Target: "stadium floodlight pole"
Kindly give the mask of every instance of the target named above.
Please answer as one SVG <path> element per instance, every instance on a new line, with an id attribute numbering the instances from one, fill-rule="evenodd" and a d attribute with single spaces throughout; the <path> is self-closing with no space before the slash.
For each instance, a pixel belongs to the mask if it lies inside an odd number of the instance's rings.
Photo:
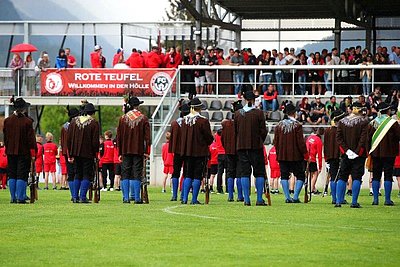
<path id="1" fill-rule="evenodd" d="M 195 33 L 196 37 L 196 47 L 202 46 L 202 28 L 201 17 L 196 19 L 196 29 Z M 202 0 L 196 0 L 196 11 L 200 14 L 202 14 Z"/>

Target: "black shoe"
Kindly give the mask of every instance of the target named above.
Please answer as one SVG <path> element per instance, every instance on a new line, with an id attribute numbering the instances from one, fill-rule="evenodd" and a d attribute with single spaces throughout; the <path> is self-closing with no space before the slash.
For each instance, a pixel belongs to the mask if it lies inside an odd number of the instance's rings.
<path id="1" fill-rule="evenodd" d="M 334 208 L 335 207 L 336 208 L 340 208 L 341 206 L 341 204 L 335 204 Z"/>
<path id="2" fill-rule="evenodd" d="M 302 202 L 298 199 L 294 199 L 292 200 L 293 202 L 291 203 L 300 203 Z"/>
<path id="3" fill-rule="evenodd" d="M 132 197 L 129 198 L 130 201 L 134 201 L 135 199 Z"/>
<path id="4" fill-rule="evenodd" d="M 87 199 L 83 200 L 82 200 L 79 202 L 83 204 L 87 204 L 92 203 Z"/>
<path id="5" fill-rule="evenodd" d="M 57 190 L 57 186 L 52 188 L 54 189 L 52 190 Z"/>
<path id="6" fill-rule="evenodd" d="M 352 190 L 348 190 L 347 193 L 348 196 L 352 196 Z"/>
<path id="7" fill-rule="evenodd" d="M 382 196 L 382 195 L 380 191 L 378 195 L 381 196 Z"/>
<path id="8" fill-rule="evenodd" d="M 334 201 L 330 202 L 334 205 L 337 203 Z"/>
<path id="9" fill-rule="evenodd" d="M 79 203 L 79 199 L 73 198 L 72 201 L 74 203 Z"/>
<path id="10" fill-rule="evenodd" d="M 293 200 L 291 199 L 287 199 L 286 198 L 285 203 L 293 203 Z"/>
<path id="11" fill-rule="evenodd" d="M 340 204 L 347 205 L 348 204 L 347 200 L 345 200 Z"/>
<path id="12" fill-rule="evenodd" d="M 228 202 L 234 202 L 234 199 L 228 199 Z"/>
<path id="13" fill-rule="evenodd" d="M 290 195 L 291 194 L 294 194 L 294 190 L 289 190 Z"/>
<path id="14" fill-rule="evenodd" d="M 369 196 L 373 196 L 373 192 L 369 192 Z"/>
<path id="15" fill-rule="evenodd" d="M 269 206 L 265 203 L 264 199 L 262 202 L 256 202 L 256 206 Z"/>
<path id="16" fill-rule="evenodd" d="M 194 202 L 189 203 L 192 205 L 201 205 L 203 204 L 198 201 Z"/>
<path id="17" fill-rule="evenodd" d="M 322 193 L 317 190 L 311 193 L 314 195 L 319 195 Z"/>
<path id="18" fill-rule="evenodd" d="M 14 199 L 10 201 L 10 204 L 16 204 L 18 202 L 16 201 L 18 200 Z"/>
<path id="19" fill-rule="evenodd" d="M 114 190 L 118 191 L 121 191 L 121 188 L 119 187 Z"/>
<path id="20" fill-rule="evenodd" d="M 177 198 L 171 198 L 170 202 L 171 201 L 177 201 Z"/>
<path id="21" fill-rule="evenodd" d="M 201 193 L 205 193 L 205 189 L 201 189 L 200 193 L 201 191 Z"/>
<path id="22" fill-rule="evenodd" d="M 25 201 L 27 200 L 17 200 L 17 204 L 26 204 L 29 203 Z"/>
<path id="23" fill-rule="evenodd" d="M 129 204 L 130 202 L 130 200 L 123 200 L 124 205 L 125 204 Z"/>
<path id="24" fill-rule="evenodd" d="M 244 206 L 251 206 L 251 203 L 248 203 L 244 202 Z"/>
<path id="25" fill-rule="evenodd" d="M 223 190 L 219 190 L 218 189 L 217 194 L 224 194 L 224 191 Z"/>
<path id="26" fill-rule="evenodd" d="M 44 187 L 44 190 L 48 190 L 48 187 Z"/>
<path id="27" fill-rule="evenodd" d="M 244 202 L 244 199 L 237 199 L 237 202 Z"/>
<path id="28" fill-rule="evenodd" d="M 27 196 L 25 198 L 26 201 L 31 199 Z"/>
<path id="29" fill-rule="evenodd" d="M 144 204 L 144 202 L 142 201 L 134 201 L 134 204 Z"/>
<path id="30" fill-rule="evenodd" d="M 384 205 L 387 206 L 394 206 L 395 205 L 393 201 L 389 201 L 391 202 L 385 202 Z"/>
<path id="31" fill-rule="evenodd" d="M 352 204 L 351 203 L 350 208 L 361 208 L 360 204 L 358 203 L 354 204 Z"/>
<path id="32" fill-rule="evenodd" d="M 378 205 L 378 201 L 374 201 L 373 200 L 372 205 Z"/>
<path id="33" fill-rule="evenodd" d="M 187 204 L 187 201 L 185 201 L 181 200 L 181 204 Z"/>

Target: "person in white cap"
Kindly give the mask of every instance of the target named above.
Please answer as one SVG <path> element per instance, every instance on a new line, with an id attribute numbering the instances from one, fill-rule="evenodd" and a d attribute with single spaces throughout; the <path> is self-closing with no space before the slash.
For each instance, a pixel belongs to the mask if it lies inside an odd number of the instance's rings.
<path id="1" fill-rule="evenodd" d="M 102 47 L 99 45 L 95 45 L 94 50 L 90 55 L 91 67 L 94 68 L 103 68 L 104 64 L 103 65 Z"/>

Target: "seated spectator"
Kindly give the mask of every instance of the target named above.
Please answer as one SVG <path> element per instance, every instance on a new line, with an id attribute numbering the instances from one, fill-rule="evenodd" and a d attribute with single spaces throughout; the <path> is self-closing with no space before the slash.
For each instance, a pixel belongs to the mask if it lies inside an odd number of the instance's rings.
<path id="1" fill-rule="evenodd" d="M 266 111 L 276 111 L 278 108 L 278 102 L 277 97 L 278 95 L 277 90 L 276 90 L 274 85 L 270 84 L 268 87 L 267 91 L 264 92 L 263 110 Z"/>
<path id="2" fill-rule="evenodd" d="M 398 94 L 398 90 L 394 89 L 393 89 L 385 100 L 385 103 L 389 104 L 391 106 L 391 110 L 393 111 L 397 111 L 397 109 L 399 102 Z"/>
<path id="3" fill-rule="evenodd" d="M 303 98 L 300 104 L 299 103 L 299 108 L 298 117 L 300 122 L 307 122 L 311 123 L 310 114 L 311 110 L 311 106 L 308 102 L 308 98 L 307 97 L 303 97 Z"/>
<path id="4" fill-rule="evenodd" d="M 352 105 L 352 97 L 350 96 L 347 97 L 346 96 L 340 104 L 340 109 L 343 111 L 341 112 L 347 113 L 351 113 L 351 110 L 350 109 Z"/>
<path id="5" fill-rule="evenodd" d="M 327 116 L 330 117 L 330 115 L 331 115 L 333 111 L 339 110 L 340 108 L 339 104 L 336 102 L 336 98 L 335 96 L 331 96 L 329 101 L 326 103 L 325 108 Z"/>
<path id="6" fill-rule="evenodd" d="M 312 123 L 314 124 L 327 123 L 328 121 L 328 117 L 326 116 L 325 107 L 323 103 L 321 103 L 321 99 L 320 96 L 316 96 L 315 101 L 311 106 L 311 110 L 310 114 L 311 114 L 310 118 Z"/>
<path id="7" fill-rule="evenodd" d="M 369 116 L 371 113 L 371 108 L 370 103 L 366 102 L 366 99 L 364 95 L 360 95 L 358 99 L 358 102 L 364 107 L 362 107 L 364 111 L 364 115 L 365 115 Z"/>

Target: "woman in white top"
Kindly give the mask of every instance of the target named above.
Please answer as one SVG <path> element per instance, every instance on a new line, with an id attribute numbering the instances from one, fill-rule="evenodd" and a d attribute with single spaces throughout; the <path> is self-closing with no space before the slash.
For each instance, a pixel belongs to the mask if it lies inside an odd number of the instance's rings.
<path id="1" fill-rule="evenodd" d="M 25 70 L 24 75 L 25 73 L 25 81 L 27 92 L 27 96 L 33 96 L 35 95 L 36 79 L 35 66 L 36 66 L 35 62 L 32 58 L 31 54 L 28 54 L 24 63 L 24 68 L 28 69 L 29 70 Z"/>

